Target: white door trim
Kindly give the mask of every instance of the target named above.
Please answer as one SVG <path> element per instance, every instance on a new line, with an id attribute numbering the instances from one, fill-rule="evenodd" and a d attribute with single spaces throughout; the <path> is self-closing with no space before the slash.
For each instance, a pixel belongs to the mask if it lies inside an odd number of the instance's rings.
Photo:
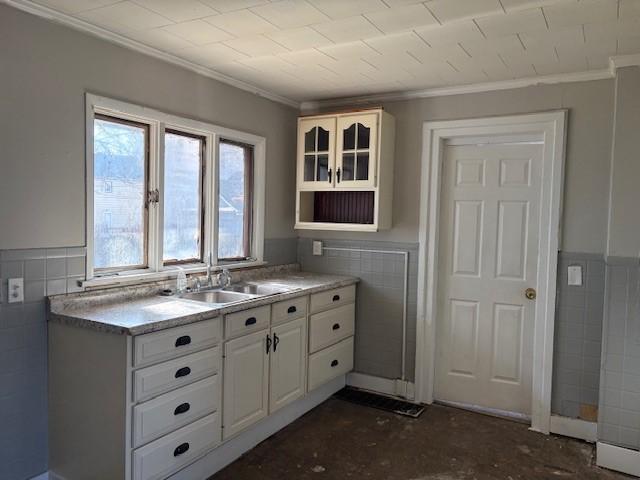
<path id="1" fill-rule="evenodd" d="M 544 139 L 540 208 L 540 226 L 537 288 L 538 294 L 534 331 L 534 344 L 531 429 L 549 434 L 551 411 L 551 391 L 556 290 L 557 254 L 559 248 L 565 149 L 566 110 L 548 112 L 477 119 L 425 122 L 423 128 L 419 244 L 418 297 L 416 364 L 416 393 L 418 401 L 431 404 L 434 400 L 436 323 L 437 313 L 438 231 L 443 153 L 445 141 L 506 135 L 525 138 L 535 134 L 542 134 Z"/>

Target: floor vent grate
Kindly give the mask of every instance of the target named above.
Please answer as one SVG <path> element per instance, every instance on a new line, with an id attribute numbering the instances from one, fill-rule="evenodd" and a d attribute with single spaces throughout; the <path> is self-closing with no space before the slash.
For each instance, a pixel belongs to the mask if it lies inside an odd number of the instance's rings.
<path id="1" fill-rule="evenodd" d="M 366 406 L 390 412 L 415 418 L 419 417 L 425 410 L 424 406 L 365 391 L 350 387 L 346 387 L 334 394 L 336 398 L 360 405 Z"/>

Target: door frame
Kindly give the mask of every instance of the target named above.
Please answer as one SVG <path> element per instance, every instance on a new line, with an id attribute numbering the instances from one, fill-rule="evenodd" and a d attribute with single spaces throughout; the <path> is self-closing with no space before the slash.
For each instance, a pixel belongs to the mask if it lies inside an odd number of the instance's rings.
<path id="1" fill-rule="evenodd" d="M 561 215 L 563 194 L 567 109 L 548 112 L 461 120 L 437 121 L 428 121 L 423 124 L 419 243 L 416 361 L 416 395 L 419 402 L 430 404 L 434 399 L 436 348 L 438 255 L 439 219 L 444 145 L 447 140 L 461 140 L 467 137 L 481 137 L 520 136 L 526 138 L 532 135 L 541 135 L 543 139 L 542 178 L 541 184 L 539 246 L 537 280 L 538 296 L 534 328 L 531 430 L 549 434 L 551 414 L 551 397 L 556 289 L 557 263 L 561 232 Z"/>

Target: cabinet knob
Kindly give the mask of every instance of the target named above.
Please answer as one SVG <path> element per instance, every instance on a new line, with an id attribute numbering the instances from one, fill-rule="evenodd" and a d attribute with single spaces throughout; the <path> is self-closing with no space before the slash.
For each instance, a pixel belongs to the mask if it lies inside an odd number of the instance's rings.
<path id="1" fill-rule="evenodd" d="M 186 376 L 190 374 L 192 372 L 191 371 L 190 367 L 183 367 L 179 369 L 178 369 L 175 374 L 175 378 L 178 378 Z"/>
<path id="2" fill-rule="evenodd" d="M 174 456 L 176 457 L 181 455 L 187 452 L 190 448 L 189 443 L 185 442 L 178 446 L 174 451 Z"/>
<path id="3" fill-rule="evenodd" d="M 190 409 L 190 404 L 188 403 L 183 403 L 181 404 L 175 408 L 174 413 L 175 416 L 188 412 Z"/>
<path id="4" fill-rule="evenodd" d="M 250 326 L 256 324 L 257 320 L 255 317 L 249 317 L 245 322 L 245 326 Z"/>
<path id="5" fill-rule="evenodd" d="M 287 313 L 292 314 L 290 313 L 295 313 L 297 310 L 296 306 L 290 306 L 287 311 Z"/>
<path id="6" fill-rule="evenodd" d="M 191 337 L 187 335 L 183 336 L 182 336 L 176 339 L 175 346 L 176 347 L 185 346 L 190 344 L 191 342 Z"/>
<path id="7" fill-rule="evenodd" d="M 333 360 L 331 363 L 331 367 L 335 367 L 338 366 L 339 363 L 338 360 Z"/>
<path id="8" fill-rule="evenodd" d="M 332 301 L 334 301 L 335 302 L 340 300 L 340 295 L 334 295 L 332 299 Z"/>
<path id="9" fill-rule="evenodd" d="M 335 323 L 332 327 L 332 328 L 334 331 L 339 329 L 340 328 L 340 324 L 339 323 Z"/>

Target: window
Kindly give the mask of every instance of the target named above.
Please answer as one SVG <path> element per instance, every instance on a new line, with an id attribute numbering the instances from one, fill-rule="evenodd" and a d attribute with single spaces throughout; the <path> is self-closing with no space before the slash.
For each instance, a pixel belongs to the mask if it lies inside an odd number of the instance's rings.
<path id="1" fill-rule="evenodd" d="M 175 275 L 178 267 L 190 271 L 201 271 L 209 258 L 216 264 L 243 266 L 262 262 L 263 244 L 265 138 L 87 94 L 87 245 L 87 285 L 114 282 L 108 278 L 146 275 L 157 278 Z"/>
<path id="2" fill-rule="evenodd" d="M 147 220 L 145 203 L 148 157 L 148 129 L 146 125 L 97 114 L 94 121 L 94 197 L 94 267 L 98 270 L 123 269 L 147 266 L 147 246 L 146 242 Z"/>
<path id="3" fill-rule="evenodd" d="M 229 261 L 249 258 L 251 254 L 252 202 L 253 168 L 253 151 L 252 146 L 226 140 L 221 140 L 219 146 L 219 180 L 218 233 L 218 260 Z"/>
<path id="4" fill-rule="evenodd" d="M 205 147 L 205 138 L 187 134 L 173 130 L 165 130 L 164 143 L 164 215 L 163 256 L 164 264 L 181 263 L 203 260 L 203 174 Z"/>

